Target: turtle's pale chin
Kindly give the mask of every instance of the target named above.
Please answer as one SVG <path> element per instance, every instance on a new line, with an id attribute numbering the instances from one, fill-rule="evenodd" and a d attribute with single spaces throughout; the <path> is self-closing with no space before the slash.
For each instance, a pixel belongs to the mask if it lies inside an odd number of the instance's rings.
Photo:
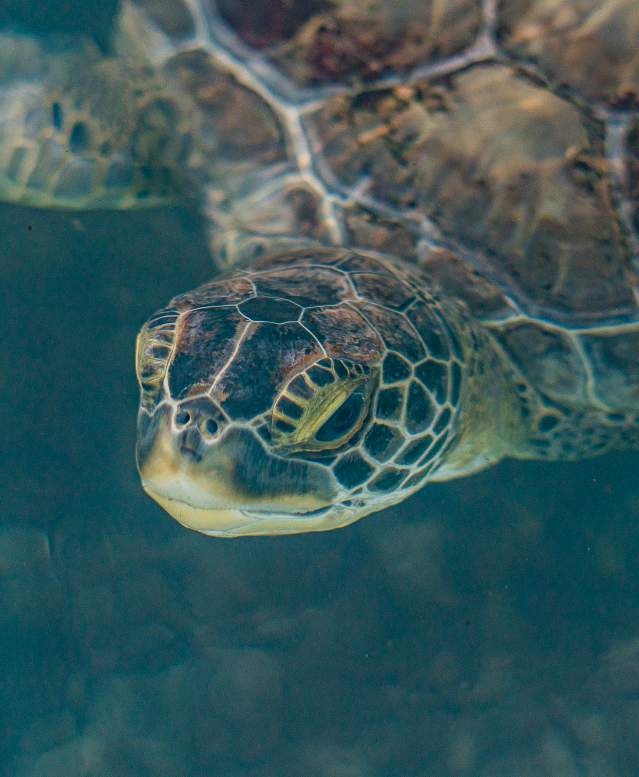
<path id="1" fill-rule="evenodd" d="M 231 509 L 196 507 L 184 501 L 159 494 L 143 482 L 143 486 L 147 494 L 153 499 L 181 524 L 187 527 L 205 533 L 213 533 L 220 536 L 235 536 L 242 534 L 240 530 L 244 520 L 241 511 L 236 509 Z"/>
<path id="2" fill-rule="evenodd" d="M 152 498 L 174 518 L 184 526 L 210 536 L 227 538 L 247 536 L 292 534 L 328 530 L 342 527 L 362 517 L 360 513 L 344 510 L 339 507 L 331 507 L 307 512 L 287 511 L 274 512 L 263 510 L 247 510 L 235 508 L 207 507 L 193 506 L 187 502 L 160 495 L 143 482 L 146 493 Z"/>

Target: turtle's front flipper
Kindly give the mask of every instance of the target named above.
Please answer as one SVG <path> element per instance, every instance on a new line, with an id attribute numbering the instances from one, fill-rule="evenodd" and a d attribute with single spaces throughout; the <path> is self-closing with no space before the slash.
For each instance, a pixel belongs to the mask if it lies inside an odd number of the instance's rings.
<path id="1" fill-rule="evenodd" d="M 101 55 L 91 44 L 53 46 L 28 36 L 2 33 L 0 40 L 0 199 L 25 205 L 79 209 L 142 207 L 168 201 L 173 198 L 178 186 L 176 175 L 180 162 L 176 149 L 177 101 L 150 71 Z"/>

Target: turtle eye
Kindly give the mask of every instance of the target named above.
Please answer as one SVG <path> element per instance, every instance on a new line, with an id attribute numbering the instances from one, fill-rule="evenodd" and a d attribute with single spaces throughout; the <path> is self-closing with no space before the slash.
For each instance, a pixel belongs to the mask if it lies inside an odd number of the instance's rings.
<path id="1" fill-rule="evenodd" d="M 334 449 L 344 444 L 361 428 L 369 409 L 371 389 L 375 374 L 367 366 L 339 360 L 323 359 L 305 371 L 295 376 L 286 386 L 277 399 L 273 409 L 271 435 L 274 445 L 278 448 L 294 451 L 318 451 Z"/>
<path id="2" fill-rule="evenodd" d="M 331 446 L 351 436 L 351 430 L 359 428 L 359 422 L 366 410 L 366 394 L 359 386 L 344 402 L 322 425 L 315 434 L 315 441 Z"/>
<path id="3" fill-rule="evenodd" d="M 167 370 L 167 366 L 173 349 L 175 339 L 176 325 L 179 314 L 177 310 L 168 308 L 159 311 L 146 322 L 138 335 L 136 342 L 136 376 L 142 392 L 142 404 L 147 405 L 153 405 L 157 400 Z"/>

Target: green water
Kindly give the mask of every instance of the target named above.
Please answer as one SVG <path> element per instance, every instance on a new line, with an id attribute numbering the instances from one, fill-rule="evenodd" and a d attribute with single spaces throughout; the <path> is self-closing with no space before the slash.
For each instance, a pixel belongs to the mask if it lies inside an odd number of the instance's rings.
<path id="1" fill-rule="evenodd" d="M 150 311 L 209 276 L 210 262 L 197 218 L 186 210 L 91 214 L 46 213 L 4 206 L 0 207 L 0 279 L 2 335 L 0 350 L 1 505 L 0 542 L 0 765 L 6 777 L 631 777 L 639 772 L 639 454 L 621 454 L 579 464 L 506 463 L 477 477 L 429 488 L 405 504 L 339 532 L 278 539 L 211 540 L 182 529 L 141 493 L 132 457 L 137 398 L 132 359 L 135 333 Z M 16 0 L 4 13 L 36 28 L 84 29 L 105 36 L 109 14 L 88 14 L 89 3 L 42 3 L 31 17 Z"/>

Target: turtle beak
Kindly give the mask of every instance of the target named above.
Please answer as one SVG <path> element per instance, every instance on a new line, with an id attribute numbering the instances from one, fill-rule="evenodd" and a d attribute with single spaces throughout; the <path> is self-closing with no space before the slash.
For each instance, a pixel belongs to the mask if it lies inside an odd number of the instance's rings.
<path id="1" fill-rule="evenodd" d="M 331 508 L 336 498 L 336 488 L 328 470 L 316 463 L 279 457 L 268 450 L 252 429 L 229 426 L 214 440 L 206 440 L 200 431 L 201 421 L 193 411 L 185 428 L 176 427 L 175 418 L 179 415 L 168 405 L 163 405 L 150 417 L 141 410 L 138 426 L 137 463 L 145 491 L 173 517 L 187 527 L 216 536 L 239 536 L 245 534 L 269 534 L 308 531 L 303 518 Z"/>

